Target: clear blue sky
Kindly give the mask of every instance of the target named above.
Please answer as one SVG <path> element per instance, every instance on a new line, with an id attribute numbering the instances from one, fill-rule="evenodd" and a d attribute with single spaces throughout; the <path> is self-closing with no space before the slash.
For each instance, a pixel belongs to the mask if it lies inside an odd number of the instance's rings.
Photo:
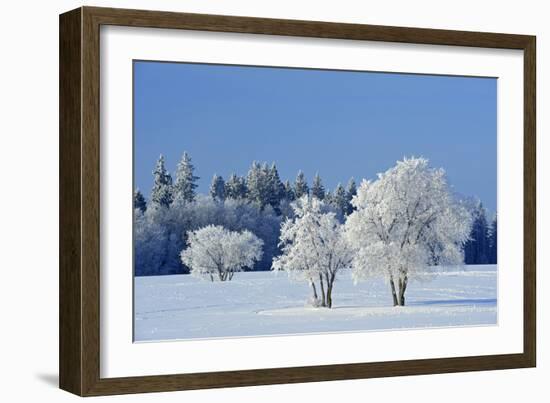
<path id="1" fill-rule="evenodd" d="M 330 190 L 340 182 L 345 185 L 352 175 L 359 182 L 389 168 L 405 156 L 422 156 L 428 158 L 432 166 L 445 168 L 454 190 L 462 194 L 479 197 L 490 211 L 496 211 L 496 102 L 497 80 L 492 78 L 479 78 L 358 72 L 147 62 L 134 62 L 134 153 L 135 184 L 148 198 L 152 185 L 152 171 L 160 153 L 164 154 L 169 171 L 173 173 L 183 151 L 190 153 L 199 177 L 199 192 L 206 193 L 214 173 L 227 178 L 232 172 L 245 176 L 252 161 L 276 162 L 282 179 L 294 180 L 298 171 L 303 170 L 309 182 L 317 171 Z"/>

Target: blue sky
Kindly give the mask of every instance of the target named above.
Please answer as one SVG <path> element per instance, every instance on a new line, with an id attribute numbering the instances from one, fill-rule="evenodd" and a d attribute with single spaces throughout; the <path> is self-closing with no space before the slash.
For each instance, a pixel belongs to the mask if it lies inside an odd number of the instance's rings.
<path id="1" fill-rule="evenodd" d="M 450 185 L 461 194 L 479 197 L 492 213 L 496 210 L 497 79 L 481 78 L 255 67 L 147 62 L 134 62 L 134 161 L 135 185 L 148 197 L 152 184 L 152 171 L 160 153 L 165 156 L 168 170 L 173 173 L 183 151 L 189 152 L 200 178 L 198 192 L 207 193 L 212 175 L 217 174 L 227 178 L 232 172 L 245 176 L 252 161 L 276 162 L 282 179 L 294 180 L 298 170 L 303 170 L 310 183 L 317 171 L 328 189 L 333 189 L 340 181 L 345 185 L 352 175 L 358 183 L 363 178 L 374 178 L 376 174 L 389 168 L 405 156 L 422 156 L 429 159 L 432 166 L 446 169 Z"/>

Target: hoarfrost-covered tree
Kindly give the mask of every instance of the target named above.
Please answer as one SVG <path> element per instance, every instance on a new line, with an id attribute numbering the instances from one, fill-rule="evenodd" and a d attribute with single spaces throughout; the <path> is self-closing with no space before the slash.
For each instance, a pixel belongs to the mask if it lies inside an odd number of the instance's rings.
<path id="1" fill-rule="evenodd" d="M 213 200 L 218 201 L 224 201 L 225 199 L 225 183 L 222 177 L 215 174 L 213 177 L 210 188 L 209 193 Z"/>
<path id="2" fill-rule="evenodd" d="M 148 208 L 144 213 L 136 209 L 134 216 L 134 267 L 136 276 L 153 275 L 178 274 L 183 272 L 183 268 L 180 263 L 178 254 L 183 246 L 180 239 L 180 230 L 174 226 L 174 221 L 172 218 L 173 211 L 169 208 Z"/>
<path id="3" fill-rule="evenodd" d="M 207 276 L 213 282 L 216 278 L 220 281 L 227 281 L 232 279 L 235 272 L 240 271 L 246 267 L 251 267 L 261 258 L 263 242 L 251 232 L 246 230 L 241 232 L 231 231 L 221 226 L 209 225 L 198 230 L 189 232 L 187 236 L 188 247 L 181 252 L 181 259 L 183 263 L 191 268 L 191 274 L 198 276 Z"/>
<path id="4" fill-rule="evenodd" d="M 279 206 L 281 201 L 285 196 L 285 189 L 280 179 L 278 171 L 274 163 L 270 166 L 266 163 L 260 164 L 254 161 L 247 175 L 246 186 L 248 191 L 247 196 L 250 201 L 259 205 L 260 209 L 262 210 L 269 205 L 275 210 L 277 214 L 280 214 Z"/>
<path id="5" fill-rule="evenodd" d="M 194 175 L 194 167 L 190 157 L 187 152 L 184 152 L 176 170 L 174 187 L 173 185 L 174 202 L 178 203 L 185 202 L 192 202 L 195 198 L 195 191 L 198 185 L 196 183 L 200 178 Z"/>
<path id="6" fill-rule="evenodd" d="M 303 172 L 299 171 L 296 178 L 294 186 L 294 194 L 296 199 L 299 199 L 305 195 L 309 195 L 309 190 L 308 185 Z"/>
<path id="7" fill-rule="evenodd" d="M 476 200 L 471 212 L 473 218 L 473 222 L 469 238 L 464 247 L 464 258 L 466 264 L 487 264 L 489 261 L 490 248 L 489 229 L 486 216 L 486 210 L 480 200 Z"/>
<path id="8" fill-rule="evenodd" d="M 154 183 L 151 194 L 151 205 L 155 207 L 169 207 L 173 199 L 172 178 L 165 167 L 165 160 L 163 155 L 160 155 L 153 173 Z"/>
<path id="9" fill-rule="evenodd" d="M 347 204 L 346 211 L 346 215 L 348 215 L 352 213 L 354 209 L 352 202 L 353 197 L 357 194 L 357 189 L 355 180 L 352 176 L 349 181 L 347 186 L 346 195 Z"/>
<path id="10" fill-rule="evenodd" d="M 312 196 L 317 198 L 320 200 L 324 200 L 325 196 L 325 189 L 322 183 L 322 181 L 318 173 L 314 176 L 314 177 L 311 189 L 311 194 Z"/>
<path id="11" fill-rule="evenodd" d="M 146 202 L 144 197 L 139 188 L 135 190 L 134 195 L 134 209 L 136 209 L 143 213 L 146 211 Z"/>
<path id="12" fill-rule="evenodd" d="M 375 182 L 363 181 L 353 202 L 356 211 L 349 216 L 346 222 L 346 232 L 349 242 L 356 249 L 353 261 L 354 279 L 359 280 L 375 275 L 384 275 L 390 285 L 394 306 L 405 306 L 405 294 L 409 281 L 436 264 L 461 264 L 463 260 L 463 247 L 468 238 L 471 225 L 471 217 L 467 210 L 453 198 L 446 181 L 444 170 L 429 167 L 428 160 L 421 158 L 406 158 L 394 167 L 379 175 Z"/>
<path id="13" fill-rule="evenodd" d="M 272 267 L 275 270 L 282 270 L 288 272 L 291 277 L 301 280 L 308 281 L 312 288 L 314 305 L 331 308 L 333 304 L 332 297 L 332 292 L 337 275 L 340 270 L 349 266 L 352 259 L 352 250 L 347 243 L 343 227 L 336 218 L 335 213 L 327 210 L 322 201 L 314 197 L 304 196 L 292 204 L 295 215 L 295 219 L 287 219 L 281 227 L 280 245 L 283 253 L 274 259 Z"/>
<path id="14" fill-rule="evenodd" d="M 269 173 L 269 169 L 266 164 L 262 165 L 256 161 L 254 161 L 247 175 L 247 181 L 248 197 L 251 202 L 255 203 L 263 210 L 268 203 L 269 205 L 269 199 L 270 187 L 268 175 Z"/>
<path id="15" fill-rule="evenodd" d="M 346 192 L 343 186 L 339 182 L 336 188 L 335 188 L 330 201 L 337 211 L 339 215 L 343 218 L 347 214 L 348 206 L 348 202 Z"/>
<path id="16" fill-rule="evenodd" d="M 267 174 L 269 186 L 268 198 L 268 202 L 277 212 L 279 207 L 280 202 L 285 196 L 285 188 L 281 180 L 275 163 L 273 163 L 270 168 Z"/>
<path id="17" fill-rule="evenodd" d="M 286 200 L 290 201 L 294 201 L 295 199 L 294 189 L 293 188 L 289 180 L 286 180 L 284 183 L 285 197 Z"/>
<path id="18" fill-rule="evenodd" d="M 231 175 L 225 184 L 225 197 L 231 199 L 238 200 L 246 198 L 247 195 L 246 182 L 244 178 L 240 177 L 235 174 L 231 174 Z"/>

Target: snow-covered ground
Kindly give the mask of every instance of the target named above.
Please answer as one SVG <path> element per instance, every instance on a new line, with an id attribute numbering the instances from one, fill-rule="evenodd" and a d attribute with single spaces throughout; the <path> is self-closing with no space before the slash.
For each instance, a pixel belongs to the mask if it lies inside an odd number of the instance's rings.
<path id="1" fill-rule="evenodd" d="M 478 266 L 439 269 L 438 273 L 422 280 L 410 283 L 406 296 L 407 307 L 392 307 L 389 287 L 381 278 L 354 284 L 349 271 L 344 271 L 337 281 L 333 293 L 333 309 L 308 307 L 307 302 L 311 293 L 307 284 L 290 280 L 285 273 L 265 272 L 237 273 L 231 282 L 212 282 L 185 275 L 146 277 L 135 277 L 135 341 L 271 335 L 372 330 L 481 325 L 494 325 L 497 321 L 497 265 Z"/>

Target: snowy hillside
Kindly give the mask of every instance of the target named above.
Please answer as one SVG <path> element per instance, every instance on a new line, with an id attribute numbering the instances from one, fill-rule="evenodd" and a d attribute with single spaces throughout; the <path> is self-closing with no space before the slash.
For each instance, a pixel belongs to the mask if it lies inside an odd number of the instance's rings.
<path id="1" fill-rule="evenodd" d="M 460 326 L 491 325 L 497 324 L 497 276 L 496 265 L 476 265 L 457 268 L 438 269 L 438 273 L 422 280 L 412 282 L 407 291 L 407 305 L 403 307 L 393 307 L 389 287 L 381 278 L 354 284 L 349 270 L 345 270 L 336 282 L 333 295 L 334 303 L 333 309 L 313 308 L 306 303 L 311 290 L 306 282 L 291 282 L 284 272 L 253 272 L 237 273 L 231 282 L 210 282 L 187 275 L 135 277 L 135 341 L 200 338 L 252 336 L 413 328 Z"/>

